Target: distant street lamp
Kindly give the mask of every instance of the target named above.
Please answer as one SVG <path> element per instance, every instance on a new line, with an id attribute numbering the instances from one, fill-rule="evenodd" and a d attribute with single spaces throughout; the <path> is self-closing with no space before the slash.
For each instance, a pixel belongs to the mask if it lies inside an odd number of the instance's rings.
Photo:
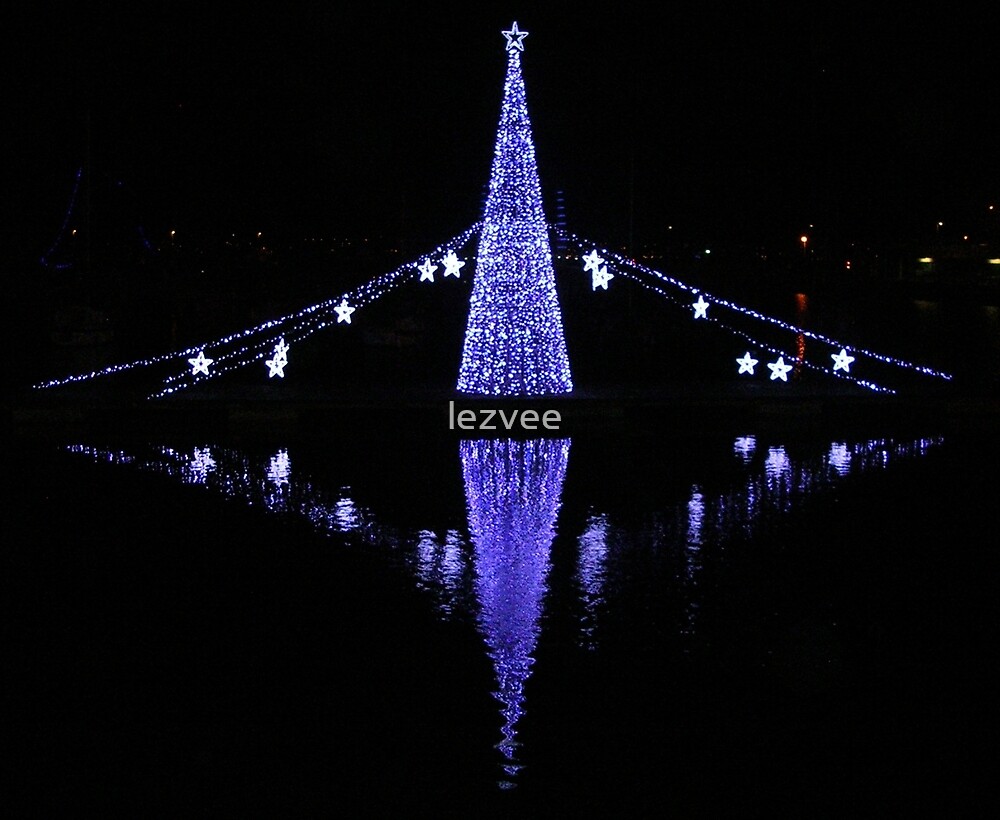
<path id="1" fill-rule="evenodd" d="M 803 253 L 803 257 L 805 257 L 807 253 L 808 236 L 804 235 L 800 236 L 800 237 Z"/>

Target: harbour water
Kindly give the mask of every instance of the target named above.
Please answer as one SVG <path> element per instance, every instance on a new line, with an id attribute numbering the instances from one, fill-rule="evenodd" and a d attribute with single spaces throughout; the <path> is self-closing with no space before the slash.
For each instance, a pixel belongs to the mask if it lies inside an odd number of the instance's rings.
<path id="1" fill-rule="evenodd" d="M 67 806 L 188 816 L 324 814 L 363 807 L 383 816 L 533 816 L 567 809 L 582 817 L 648 812 L 843 815 L 863 807 L 892 813 L 928 806 L 973 816 L 990 800 L 987 759 L 996 719 L 990 663 L 998 610 L 993 587 L 997 442 L 990 424 L 934 424 L 840 428 L 783 424 L 487 439 L 357 426 L 315 437 L 283 437 L 280 429 L 221 440 L 199 435 L 18 438 L 8 468 L 6 572 L 16 791 L 40 811 Z"/>

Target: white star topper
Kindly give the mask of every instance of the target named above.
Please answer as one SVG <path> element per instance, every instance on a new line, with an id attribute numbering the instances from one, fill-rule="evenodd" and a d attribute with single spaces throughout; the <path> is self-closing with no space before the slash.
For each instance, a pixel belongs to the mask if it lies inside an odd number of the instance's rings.
<path id="1" fill-rule="evenodd" d="M 507 31 L 501 31 L 507 40 L 506 50 L 509 52 L 515 50 L 524 51 L 523 38 L 527 36 L 529 32 L 520 32 L 516 20 L 512 25 L 512 29 Z"/>
<path id="2" fill-rule="evenodd" d="M 351 325 L 351 314 L 355 312 L 356 308 L 349 306 L 346 297 L 342 299 L 342 303 L 334 308 L 337 313 L 337 322 L 339 323 L 344 322 Z"/>
<path id="3" fill-rule="evenodd" d="M 787 382 L 787 373 L 792 370 L 792 366 L 784 363 L 782 355 L 775 363 L 768 363 L 768 368 L 772 370 L 770 378 L 771 380 L 775 380 L 779 379 Z"/>
<path id="4" fill-rule="evenodd" d="M 209 359 L 205 357 L 204 350 L 201 350 L 196 358 L 189 358 L 188 361 L 192 366 L 192 375 L 197 375 L 199 372 L 208 375 L 208 366 L 213 363 L 215 359 Z"/>
<path id="5" fill-rule="evenodd" d="M 445 267 L 444 277 L 452 275 L 460 279 L 460 269 L 467 263 L 458 259 L 453 249 L 441 260 Z"/>
<path id="6" fill-rule="evenodd" d="M 834 361 L 833 371 L 840 369 L 844 370 L 846 374 L 849 373 L 850 364 L 855 361 L 855 357 L 848 355 L 845 348 L 841 348 L 839 354 L 830 354 Z"/>

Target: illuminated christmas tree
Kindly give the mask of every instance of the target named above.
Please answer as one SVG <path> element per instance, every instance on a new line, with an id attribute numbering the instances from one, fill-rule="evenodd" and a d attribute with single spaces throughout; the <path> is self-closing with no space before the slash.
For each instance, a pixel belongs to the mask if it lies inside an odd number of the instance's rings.
<path id="1" fill-rule="evenodd" d="M 502 396 L 531 396 L 569 393 L 573 389 L 544 211 L 520 61 L 525 33 L 519 31 L 516 23 L 506 32 L 508 61 L 504 93 L 481 235 L 457 389 L 468 394 Z"/>

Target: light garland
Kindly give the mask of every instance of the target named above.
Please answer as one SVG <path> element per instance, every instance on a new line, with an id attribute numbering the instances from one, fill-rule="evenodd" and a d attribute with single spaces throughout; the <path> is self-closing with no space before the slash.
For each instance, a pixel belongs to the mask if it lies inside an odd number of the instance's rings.
<path id="1" fill-rule="evenodd" d="M 414 278 L 418 270 L 417 262 L 408 262 L 389 272 L 374 278 L 367 283 L 337 297 L 212 341 L 192 346 L 180 351 L 148 357 L 130 362 L 111 365 L 102 369 L 34 384 L 34 389 L 48 389 L 115 375 L 134 370 L 163 365 L 183 363 L 179 370 L 164 380 L 162 388 L 147 398 L 159 398 L 195 384 L 191 376 L 200 375 L 199 381 L 217 377 L 236 368 L 264 360 L 269 350 L 281 340 L 299 341 L 334 323 L 333 315 L 346 303 L 354 309 L 369 305 L 390 291 Z M 434 249 L 429 256 L 444 258 L 465 246 L 482 225 L 478 222 Z M 191 357 L 205 356 L 211 350 L 213 366 L 209 372 L 192 373 Z"/>
<path id="2" fill-rule="evenodd" d="M 945 380 L 952 379 L 950 374 L 866 349 L 849 346 L 825 336 L 704 292 L 700 289 L 607 249 L 598 246 L 558 227 L 552 227 L 561 240 L 575 245 L 579 250 L 584 272 L 596 272 L 611 259 L 616 272 L 678 304 L 683 294 L 697 295 L 697 302 L 690 305 L 696 319 L 709 319 L 729 331 L 745 337 L 758 346 L 781 356 L 781 352 L 708 316 L 708 308 L 715 304 L 730 309 L 736 314 L 796 334 L 798 355 L 792 357 L 798 364 L 842 378 L 850 372 L 850 366 L 856 359 L 848 350 L 884 364 Z M 804 341 L 805 337 L 838 348 L 840 353 L 831 354 L 833 368 L 816 365 L 804 360 Z M 847 376 L 851 381 L 880 392 L 896 392 L 889 388 L 881 387 L 866 380 Z M 741 364 L 739 373 L 754 371 Z M 675 291 L 669 292 L 664 285 Z"/>

